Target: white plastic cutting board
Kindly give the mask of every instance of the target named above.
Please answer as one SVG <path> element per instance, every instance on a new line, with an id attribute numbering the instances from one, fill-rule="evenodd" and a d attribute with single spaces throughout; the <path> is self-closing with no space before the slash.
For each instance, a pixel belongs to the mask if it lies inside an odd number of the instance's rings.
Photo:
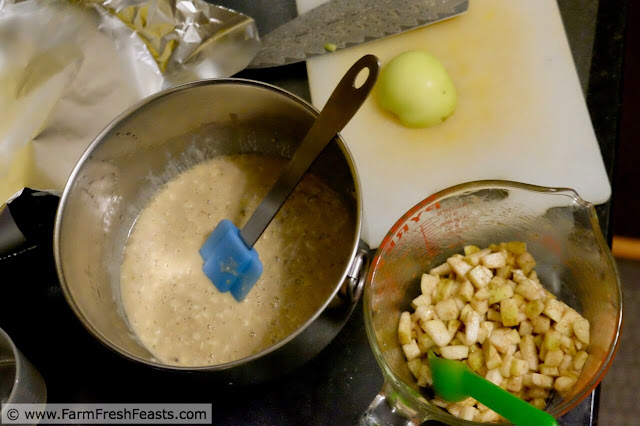
<path id="1" fill-rule="evenodd" d="M 362 184 L 364 213 L 363 238 L 372 247 L 377 247 L 386 233 L 400 216 L 419 201 L 438 191 L 459 183 L 482 179 L 504 179 L 546 186 L 574 188 L 584 199 L 595 204 L 606 202 L 610 196 L 611 190 L 580 86 L 556 0 L 470 0 L 469 12 L 456 18 L 346 50 L 310 59 L 307 64 L 312 101 L 316 107 L 321 108 L 344 73 L 358 58 L 369 53 L 377 55 L 383 65 L 405 50 L 423 49 L 437 56 L 450 73 L 458 92 L 458 105 L 454 115 L 441 125 L 430 129 L 407 129 L 391 115 L 381 110 L 374 98 L 370 98 L 341 133 L 353 154 Z M 324 0 L 297 0 L 300 14 L 320 4 Z"/>

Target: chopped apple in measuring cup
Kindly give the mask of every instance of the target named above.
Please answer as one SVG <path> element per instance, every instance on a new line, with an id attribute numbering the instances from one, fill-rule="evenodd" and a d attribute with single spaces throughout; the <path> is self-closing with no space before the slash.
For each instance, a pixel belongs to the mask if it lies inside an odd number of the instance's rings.
<path id="1" fill-rule="evenodd" d="M 472 370 L 537 407 L 543 409 L 552 392 L 565 395 L 571 392 L 589 356 L 590 322 L 545 289 L 535 270 L 536 262 L 523 241 L 492 244 L 486 249 L 471 245 L 464 247 L 464 254 L 455 254 L 423 275 L 420 283 L 421 294 L 412 301 L 413 312 L 403 312 L 398 323 L 398 338 L 407 359 L 409 368 L 420 387 L 430 386 L 432 381 L 426 355 L 432 348 L 442 357 L 467 363 Z M 432 402 L 459 418 L 482 422 L 501 420 L 499 416 L 485 406 L 473 400 L 450 404 L 436 398 Z"/>

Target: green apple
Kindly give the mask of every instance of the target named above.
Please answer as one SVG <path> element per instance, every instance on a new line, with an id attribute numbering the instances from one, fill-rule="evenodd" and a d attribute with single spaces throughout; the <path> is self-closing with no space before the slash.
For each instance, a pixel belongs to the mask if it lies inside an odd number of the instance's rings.
<path id="1" fill-rule="evenodd" d="M 448 118 L 455 110 L 457 103 L 457 97 L 456 90 L 450 77 L 446 70 L 439 60 L 429 53 L 422 51 L 407 51 L 395 57 L 382 69 L 377 86 L 377 97 L 382 108 L 395 114 L 405 126 L 414 128 L 435 126 Z"/>

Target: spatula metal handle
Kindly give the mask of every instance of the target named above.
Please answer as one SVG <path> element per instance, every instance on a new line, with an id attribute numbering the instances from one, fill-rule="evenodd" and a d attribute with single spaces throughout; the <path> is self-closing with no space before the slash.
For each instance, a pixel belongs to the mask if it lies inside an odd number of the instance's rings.
<path id="1" fill-rule="evenodd" d="M 252 247 L 272 220 L 305 173 L 329 143 L 344 127 L 358 110 L 364 102 L 374 85 L 378 75 L 380 66 L 378 59 L 372 55 L 366 55 L 356 62 L 346 73 L 335 89 L 311 128 L 276 182 L 240 232 L 241 236 L 247 247 Z M 368 69 L 368 74 L 363 84 L 356 86 L 356 78 L 364 69 Z"/>

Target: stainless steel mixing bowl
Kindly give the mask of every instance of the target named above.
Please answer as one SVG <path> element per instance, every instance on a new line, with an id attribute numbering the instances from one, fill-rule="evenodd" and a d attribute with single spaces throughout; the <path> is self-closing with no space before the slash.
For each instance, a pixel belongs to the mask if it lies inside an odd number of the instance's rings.
<path id="1" fill-rule="evenodd" d="M 150 366 L 173 370 L 207 371 L 233 382 L 257 382 L 294 368 L 314 356 L 331 341 L 347 320 L 360 297 L 367 254 L 360 246 L 361 192 L 353 160 L 342 139 L 338 136 L 317 160 L 311 170 L 340 195 L 347 204 L 355 225 L 350 240 L 350 256 L 344 259 L 343 271 L 331 295 L 308 321 L 284 340 L 253 356 L 226 364 L 202 367 L 178 367 L 161 363 L 140 343 L 130 328 L 120 302 L 119 273 L 124 245 L 130 230 L 140 211 L 161 185 L 193 165 L 219 155 L 254 152 L 290 157 L 318 114 L 314 108 L 302 100 L 278 88 L 257 82 L 237 79 L 218 79 L 181 85 L 148 98 L 122 114 L 99 134 L 83 155 L 71 175 L 63 193 L 57 215 L 54 236 L 54 250 L 58 273 L 67 301 L 84 326 L 100 341 L 123 356 Z"/>

